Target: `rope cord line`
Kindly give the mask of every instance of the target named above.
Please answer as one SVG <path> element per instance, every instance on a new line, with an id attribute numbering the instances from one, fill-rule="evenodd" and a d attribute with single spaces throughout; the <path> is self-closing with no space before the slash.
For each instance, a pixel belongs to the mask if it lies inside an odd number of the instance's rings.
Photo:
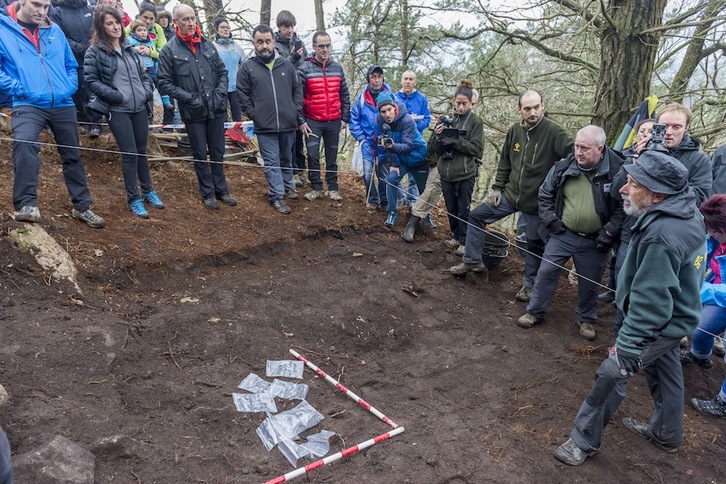
<path id="1" fill-rule="evenodd" d="M 17 141 L 10 138 L 0 137 L 0 142 L 4 141 L 11 142 L 22 142 L 42 146 L 49 146 L 59 148 L 66 148 L 123 155 L 130 155 L 134 156 L 138 155 L 137 153 L 125 152 L 114 150 L 110 150 L 77 146 L 60 145 L 53 143 L 48 143 L 37 141 Z M 249 164 L 242 165 L 238 162 L 185 159 L 181 159 L 177 161 L 192 163 L 198 162 L 227 165 L 241 167 L 239 166 L 264 169 L 261 165 Z M 547 262 L 567 272 L 571 272 L 571 270 L 564 266 L 545 259 L 540 255 L 533 252 L 524 247 L 518 247 L 521 251 L 538 258 L 543 262 Z M 464 220 L 445 210 L 442 210 L 446 215 L 480 231 L 485 232 L 484 228 L 473 225 L 468 220 Z M 595 281 L 577 273 L 575 266 L 575 274 L 584 280 L 607 290 L 613 291 L 599 281 Z M 368 192 L 372 189 L 373 181 L 373 177 L 378 178 L 377 171 L 374 166 L 371 175 L 371 186 L 366 188 L 366 204 Z M 507 242 L 511 247 L 513 243 L 507 239 L 503 239 L 493 232 L 487 232 L 493 237 L 501 242 Z M 337 170 L 336 173 L 343 173 L 347 174 L 355 172 L 348 170 Z M 424 201 L 430 209 L 437 208 L 437 206 Z M 325 169 L 311 170 L 316 172 L 325 173 Z M 383 181 L 386 185 L 393 186 L 385 178 Z M 155 161 L 156 157 L 151 157 L 147 155 L 149 161 Z M 165 157 L 157 157 L 163 159 L 168 159 Z"/>

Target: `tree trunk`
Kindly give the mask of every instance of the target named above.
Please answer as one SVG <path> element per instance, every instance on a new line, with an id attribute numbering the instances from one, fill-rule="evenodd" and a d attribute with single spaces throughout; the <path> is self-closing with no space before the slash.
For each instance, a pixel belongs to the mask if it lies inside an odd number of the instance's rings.
<path id="1" fill-rule="evenodd" d="M 203 7 L 205 12 L 206 28 L 207 37 L 213 38 L 214 34 L 213 21 L 224 13 L 224 7 L 221 0 L 204 0 Z M 200 29 L 205 33 L 205 28 L 198 19 L 198 23 L 200 23 Z"/>
<path id="2" fill-rule="evenodd" d="M 704 12 L 700 23 L 696 28 L 692 37 L 680 66 L 674 78 L 668 95 L 669 101 L 681 103 L 688 88 L 688 84 L 700 62 L 706 55 L 710 55 L 710 52 L 704 50 L 706 38 L 716 20 L 720 10 L 726 8 L 726 1 L 721 0 L 710 2 Z"/>
<path id="3" fill-rule="evenodd" d="M 261 0 L 260 15 L 260 24 L 270 26 L 271 18 L 271 0 Z"/>
<path id="4" fill-rule="evenodd" d="M 608 19 L 603 19 L 601 34 L 601 57 L 599 78 L 597 86 L 594 110 L 593 123 L 603 128 L 608 136 L 608 143 L 612 143 L 617 137 L 631 115 L 649 93 L 656 54 L 660 40 L 660 34 L 656 33 L 644 36 L 639 33 L 646 29 L 661 25 L 667 0 L 611 0 L 606 9 Z"/>
<path id="5" fill-rule="evenodd" d="M 323 0 L 314 0 L 315 11 L 316 23 L 316 31 L 325 31 L 325 24 L 323 4 Z"/>
<path id="6" fill-rule="evenodd" d="M 404 69 L 408 69 L 409 51 L 409 5 L 408 0 L 401 0 L 401 14 L 402 18 L 401 25 L 401 52 L 402 66 Z"/>

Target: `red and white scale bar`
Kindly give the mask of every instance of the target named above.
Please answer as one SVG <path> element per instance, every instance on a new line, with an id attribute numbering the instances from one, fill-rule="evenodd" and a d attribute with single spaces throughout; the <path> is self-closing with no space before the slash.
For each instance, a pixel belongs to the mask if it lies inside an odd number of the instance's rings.
<path id="1" fill-rule="evenodd" d="M 305 474 L 311 471 L 356 453 L 404 432 L 404 427 L 400 427 L 394 422 L 357 395 L 294 350 L 290 349 L 289 352 L 299 360 L 303 362 L 320 376 L 340 390 L 346 395 L 358 403 L 364 408 L 393 428 L 392 430 L 354 446 L 348 448 L 303 467 L 294 470 L 286 474 L 266 482 L 265 484 L 279 484 L 290 480 Z"/>

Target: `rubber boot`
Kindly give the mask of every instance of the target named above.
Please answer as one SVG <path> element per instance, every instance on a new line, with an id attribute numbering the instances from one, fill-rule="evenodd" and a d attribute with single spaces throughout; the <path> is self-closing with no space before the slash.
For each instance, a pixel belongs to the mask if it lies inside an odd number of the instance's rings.
<path id="1" fill-rule="evenodd" d="M 405 228 L 402 237 L 406 242 L 410 243 L 414 243 L 415 232 L 421 218 L 414 215 L 411 215 Z"/>

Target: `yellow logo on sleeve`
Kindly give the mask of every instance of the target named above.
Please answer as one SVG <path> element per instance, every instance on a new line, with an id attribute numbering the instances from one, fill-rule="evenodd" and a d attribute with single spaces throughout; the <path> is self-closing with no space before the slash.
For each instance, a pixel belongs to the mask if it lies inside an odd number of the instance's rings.
<path id="1" fill-rule="evenodd" d="M 700 269 L 701 265 L 705 260 L 706 259 L 704 256 L 700 255 L 698 256 L 697 256 L 694 262 L 694 266 L 696 269 Z"/>
<path id="2" fill-rule="evenodd" d="M 514 153 L 515 152 L 519 152 L 520 150 L 520 145 L 519 143 L 515 143 L 515 144 L 513 148 Z"/>

